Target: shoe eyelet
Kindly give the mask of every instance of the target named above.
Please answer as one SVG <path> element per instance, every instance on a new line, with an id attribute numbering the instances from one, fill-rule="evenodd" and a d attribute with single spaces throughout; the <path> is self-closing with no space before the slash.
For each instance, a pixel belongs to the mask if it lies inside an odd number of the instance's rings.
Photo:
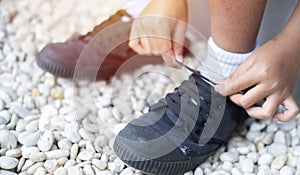
<path id="1" fill-rule="evenodd" d="M 200 100 L 205 101 L 203 96 L 200 96 Z"/>

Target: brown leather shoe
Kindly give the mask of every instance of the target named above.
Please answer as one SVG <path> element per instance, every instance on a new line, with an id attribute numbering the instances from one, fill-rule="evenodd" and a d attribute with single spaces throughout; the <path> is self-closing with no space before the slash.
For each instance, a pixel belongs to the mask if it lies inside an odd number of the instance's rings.
<path id="1" fill-rule="evenodd" d="M 79 60 L 80 55 L 89 42 L 98 32 L 102 31 L 107 27 L 118 22 L 118 28 L 111 31 L 105 30 L 102 38 L 98 38 L 103 41 L 97 41 L 97 43 L 101 43 L 96 47 L 101 51 L 97 51 L 97 57 L 103 59 L 101 66 L 99 65 L 100 68 L 96 74 L 90 76 L 96 75 L 96 80 L 108 79 L 113 76 L 117 72 L 121 65 L 125 62 L 130 58 L 136 55 L 134 51 L 128 47 L 128 41 L 130 32 L 130 28 L 132 23 L 133 18 L 124 10 L 120 10 L 117 12 L 108 19 L 96 27 L 90 32 L 85 35 L 74 37 L 70 39 L 63 43 L 52 43 L 47 45 L 38 53 L 37 60 L 37 65 L 46 71 L 58 77 L 68 78 L 72 78 L 74 74 L 75 67 Z M 121 71 L 131 71 L 143 65 L 148 64 L 155 64 L 162 63 L 162 59 L 157 56 L 151 56 L 151 60 L 148 56 L 143 56 L 139 55 L 139 60 L 143 60 L 124 69 Z M 118 37 L 128 38 L 126 42 L 124 42 L 115 47 L 108 53 L 100 50 L 106 47 L 101 45 L 106 45 L 110 43 L 115 43 L 111 40 L 118 40 Z M 92 59 L 86 59 L 87 65 L 93 65 Z M 128 22 L 121 21 L 123 17 L 127 17 Z M 141 59 L 140 57 L 147 57 L 147 59 Z M 85 75 L 84 79 L 85 78 L 90 78 Z M 86 60 L 81 60 L 82 63 Z"/>

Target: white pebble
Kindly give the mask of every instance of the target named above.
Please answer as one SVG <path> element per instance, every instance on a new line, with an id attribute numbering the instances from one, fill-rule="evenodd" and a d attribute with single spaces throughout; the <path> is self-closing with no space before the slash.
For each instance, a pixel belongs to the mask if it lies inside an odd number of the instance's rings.
<path id="1" fill-rule="evenodd" d="M 4 169 L 8 169 L 6 170 L 12 169 L 16 167 L 17 167 L 18 163 L 18 159 L 11 157 L 5 156 L 1 156 L 0 159 L 0 167 Z"/>
<path id="2" fill-rule="evenodd" d="M 105 170 L 107 167 L 107 162 L 106 162 L 102 160 L 96 159 L 92 159 L 92 164 L 96 167 L 101 170 Z"/>
<path id="3" fill-rule="evenodd" d="M 61 167 L 57 168 L 54 172 L 54 175 L 67 175 L 68 173 L 68 172 L 65 168 Z"/>
<path id="4" fill-rule="evenodd" d="M 68 157 L 70 154 L 70 152 L 66 150 L 53 150 L 51 151 L 45 152 L 45 153 L 47 157 L 47 159 L 57 159 L 65 157 Z"/>
<path id="5" fill-rule="evenodd" d="M 21 133 L 20 133 L 18 137 L 18 141 L 22 144 L 29 147 L 30 146 L 34 146 L 36 145 L 38 140 L 40 136 L 40 132 L 35 132 L 25 131 Z"/>
<path id="6" fill-rule="evenodd" d="M 261 138 L 261 132 L 257 131 L 248 131 L 246 135 L 246 138 L 252 142 L 256 142 L 256 141 L 260 136 Z"/>
<path id="7" fill-rule="evenodd" d="M 35 162 L 31 160 L 27 159 L 29 160 L 26 160 L 21 170 L 21 171 L 25 171 L 33 165 L 34 165 Z"/>
<path id="8" fill-rule="evenodd" d="M 5 148 L 9 149 L 13 149 L 16 148 L 17 144 L 17 140 L 15 136 L 9 131 L 5 130 L 0 130 L 0 145 Z"/>
<path id="9" fill-rule="evenodd" d="M 41 117 L 38 124 L 38 127 L 40 131 L 46 131 L 46 130 L 51 128 L 51 117 Z"/>
<path id="10" fill-rule="evenodd" d="M 10 171 L 8 171 L 4 170 L 0 170 L 0 175 L 16 175 L 18 174 Z M 19 173 L 19 175 L 20 175 L 20 174 Z"/>
<path id="11" fill-rule="evenodd" d="M 20 117 L 22 118 L 26 118 L 27 116 L 31 115 L 31 112 L 29 111 L 25 108 L 19 105 L 13 105 L 11 108 L 12 111 Z"/>
<path id="12" fill-rule="evenodd" d="M 280 175 L 293 175 L 294 173 L 293 169 L 288 166 L 285 166 L 281 168 L 280 171 Z"/>
<path id="13" fill-rule="evenodd" d="M 52 146 L 54 141 L 54 137 L 51 131 L 48 130 L 44 132 L 40 137 L 37 143 L 37 145 L 40 150 L 46 152 L 44 151 L 48 151 L 50 150 Z"/>
<path id="14" fill-rule="evenodd" d="M 4 109 L 5 105 L 4 101 L 1 99 L 0 100 L 0 111 L 2 111 Z"/>
<path id="15" fill-rule="evenodd" d="M 194 175 L 203 175 L 204 173 L 201 167 L 197 167 L 195 170 Z"/>
<path id="16" fill-rule="evenodd" d="M 95 153 L 96 152 L 88 151 L 81 151 L 78 155 L 78 157 L 79 159 L 84 161 L 91 160 L 93 157 Z"/>
<path id="17" fill-rule="evenodd" d="M 53 105 L 50 104 L 45 106 L 41 109 L 41 117 L 54 117 L 58 115 L 58 111 L 56 107 Z"/>
<path id="18" fill-rule="evenodd" d="M 233 168 L 233 166 L 232 162 L 226 161 L 225 161 L 222 166 L 223 170 L 228 171 L 226 172 L 231 172 L 232 168 Z"/>
<path id="19" fill-rule="evenodd" d="M 300 156 L 300 146 L 297 146 L 293 147 L 293 154 L 297 156 Z"/>
<path id="20" fill-rule="evenodd" d="M 286 132 L 291 130 L 295 128 L 297 124 L 296 121 L 297 120 L 291 120 L 287 122 L 281 122 L 278 124 L 280 129 Z"/>
<path id="21" fill-rule="evenodd" d="M 15 128 L 17 123 L 19 119 L 16 115 L 12 115 L 11 121 L 6 125 L 7 129 L 10 130 L 14 130 L 14 128 Z"/>
<path id="22" fill-rule="evenodd" d="M 23 166 L 25 163 L 26 159 L 23 157 L 22 156 L 19 160 L 19 162 L 17 166 L 17 172 L 20 172 L 23 167 Z"/>
<path id="23" fill-rule="evenodd" d="M 290 153 L 288 153 L 287 156 L 288 156 L 287 165 L 294 168 L 298 165 L 297 164 L 298 156 L 296 156 Z"/>
<path id="24" fill-rule="evenodd" d="M 242 172 L 238 169 L 234 167 L 235 168 L 232 168 L 231 174 L 234 175 L 242 175 Z"/>
<path id="25" fill-rule="evenodd" d="M 249 152 L 251 153 L 247 154 L 248 159 L 249 157 L 255 164 L 257 162 L 259 158 L 259 154 L 256 152 Z"/>
<path id="26" fill-rule="evenodd" d="M 272 173 L 269 167 L 267 166 L 266 166 L 262 168 L 260 167 L 258 171 L 257 175 L 268 175 L 272 174 Z"/>
<path id="27" fill-rule="evenodd" d="M 51 129 L 59 130 L 63 130 L 68 123 L 64 118 L 60 117 L 53 117 L 51 120 Z"/>
<path id="28" fill-rule="evenodd" d="M 282 131 L 280 130 L 276 132 L 274 136 L 274 143 L 281 143 L 285 145 L 286 143 L 285 137 L 285 133 Z"/>
<path id="29" fill-rule="evenodd" d="M 193 175 L 193 172 L 191 171 L 184 173 L 184 175 Z"/>
<path id="30" fill-rule="evenodd" d="M 272 161 L 271 168 L 274 169 L 278 169 L 278 170 L 284 166 L 287 160 L 287 156 L 286 155 L 282 155 L 277 157 Z"/>
<path id="31" fill-rule="evenodd" d="M 65 150 L 70 150 L 72 146 L 72 142 L 69 140 L 65 138 L 63 139 L 58 141 L 58 143 L 57 143 L 59 148 Z"/>
<path id="32" fill-rule="evenodd" d="M 29 158 L 31 155 L 36 154 L 40 151 L 39 150 L 37 147 L 24 147 L 22 150 L 22 156 L 26 158 Z"/>
<path id="33" fill-rule="evenodd" d="M 0 125 L 4 125 L 8 123 L 10 121 L 7 121 L 4 117 L 0 116 Z"/>
<path id="34" fill-rule="evenodd" d="M 279 143 L 275 143 L 271 144 L 268 148 L 268 152 L 275 157 L 278 157 L 279 156 L 287 153 L 287 146 L 285 144 Z"/>
<path id="35" fill-rule="evenodd" d="M 112 173 L 112 172 L 108 170 L 103 170 L 105 171 L 99 171 L 95 173 L 98 175 L 114 175 L 114 173 Z"/>
<path id="36" fill-rule="evenodd" d="M 22 153 L 20 149 L 10 149 L 12 150 L 8 150 L 5 155 L 9 157 L 11 157 L 18 158 L 22 156 Z"/>
<path id="37" fill-rule="evenodd" d="M 30 174 L 34 174 L 34 173 L 39 167 L 43 167 L 43 163 L 39 162 L 40 163 L 35 163 L 35 164 L 28 168 L 27 173 Z"/>
<path id="38" fill-rule="evenodd" d="M 239 147 L 235 149 L 239 152 L 239 153 L 244 155 L 249 153 L 250 150 L 249 147 L 245 147 L 247 146 L 243 147 Z"/>
<path id="39" fill-rule="evenodd" d="M 81 168 L 77 166 L 72 166 L 74 167 L 70 167 L 68 170 L 68 174 L 77 175 L 83 175 L 83 172 Z"/>
<path id="40" fill-rule="evenodd" d="M 4 119 L 3 120 L 7 123 L 2 123 L 4 124 L 8 123 L 11 119 L 12 115 L 8 110 L 2 110 L 4 111 L 0 111 L 0 117 Z"/>
<path id="41" fill-rule="evenodd" d="M 82 139 L 92 141 L 94 141 L 95 137 L 92 133 L 87 130 L 83 129 L 85 128 L 80 128 L 78 132 Z"/>
<path id="42" fill-rule="evenodd" d="M 73 144 L 71 148 L 70 154 L 70 158 L 72 159 L 76 159 L 77 156 L 79 151 L 79 147 L 78 144 Z"/>
<path id="43" fill-rule="evenodd" d="M 110 157 L 106 154 L 104 152 L 101 156 L 101 160 L 105 162 L 108 162 L 109 158 Z"/>
<path id="44" fill-rule="evenodd" d="M 0 99 L 6 103 L 7 104 L 11 102 L 12 100 L 11 96 L 4 90 L 2 89 L 0 89 Z"/>
<path id="45" fill-rule="evenodd" d="M 240 162 L 241 170 L 245 173 L 252 173 L 254 169 L 254 164 L 252 160 L 248 158 L 244 158 L 246 159 L 242 159 Z"/>
<path id="46" fill-rule="evenodd" d="M 46 160 L 44 164 L 45 169 L 50 173 L 52 173 L 58 168 L 58 164 L 56 160 L 54 159 L 50 159 L 52 160 Z"/>
<path id="47" fill-rule="evenodd" d="M 225 152 L 221 154 L 220 157 L 220 158 L 223 162 L 228 161 L 233 162 L 237 162 L 239 157 L 238 153 L 234 152 Z"/>
<path id="48" fill-rule="evenodd" d="M 115 124 L 113 131 L 116 136 L 121 130 L 125 128 L 126 124 L 125 123 L 121 123 L 116 125 Z"/>
<path id="49" fill-rule="evenodd" d="M 100 148 L 108 144 L 108 140 L 105 136 L 101 135 L 99 136 L 98 136 L 95 138 L 94 145 L 97 150 L 102 149 Z"/>
<path id="50" fill-rule="evenodd" d="M 38 125 L 39 121 L 37 120 L 35 120 L 30 122 L 26 125 L 25 130 L 28 131 L 34 132 L 38 130 Z"/>
<path id="51" fill-rule="evenodd" d="M 64 157 L 62 158 L 57 159 L 58 166 L 64 166 L 65 164 L 68 160 L 69 159 Z"/>
<path id="52" fill-rule="evenodd" d="M 87 151 L 91 151 L 95 152 L 95 149 L 92 143 L 93 142 L 87 141 L 86 143 L 86 147 L 85 145 Z"/>
<path id="53" fill-rule="evenodd" d="M 260 131 L 266 127 L 266 124 L 262 123 L 259 123 L 255 122 L 253 123 L 252 123 L 250 127 L 250 131 Z"/>
<path id="54" fill-rule="evenodd" d="M 92 133 L 97 133 L 99 129 L 99 128 L 96 124 L 92 124 L 89 120 L 88 122 L 88 118 L 84 118 L 86 119 L 83 119 L 82 124 L 84 129 Z"/>
<path id="55" fill-rule="evenodd" d="M 83 167 L 83 171 L 85 175 L 94 175 L 95 173 L 91 165 L 89 164 L 88 164 Z"/>
<path id="56" fill-rule="evenodd" d="M 265 137 L 262 139 L 263 143 L 268 145 L 272 143 L 274 138 L 274 133 L 267 133 Z"/>
<path id="57" fill-rule="evenodd" d="M 38 152 L 38 153 L 30 155 L 29 158 L 31 160 L 35 162 L 41 162 L 47 159 L 46 155 L 42 152 Z"/>
<path id="58" fill-rule="evenodd" d="M 43 167 L 38 167 L 35 172 L 34 175 L 46 175 L 47 173 L 46 169 Z"/>
<path id="59" fill-rule="evenodd" d="M 267 128 L 267 132 L 270 133 L 275 132 L 279 129 L 278 128 L 277 124 L 273 123 L 272 123 L 268 125 Z"/>
<path id="60" fill-rule="evenodd" d="M 68 138 L 71 142 L 76 143 L 80 141 L 81 140 L 81 136 L 79 134 L 79 126 L 77 122 L 75 121 L 73 121 L 66 126 L 64 132 L 65 130 L 65 134 L 66 138 Z"/>
<path id="61" fill-rule="evenodd" d="M 270 165 L 273 159 L 273 156 L 270 154 L 266 153 L 262 155 L 261 156 L 258 161 L 258 164 L 261 165 Z"/>
<path id="62" fill-rule="evenodd" d="M 127 168 L 123 170 L 120 174 L 121 175 L 133 175 L 134 173 L 132 169 L 131 168 Z"/>
<path id="63" fill-rule="evenodd" d="M 65 163 L 64 168 L 69 169 L 71 167 L 75 166 L 76 162 L 77 163 L 74 159 L 71 159 L 69 160 Z"/>

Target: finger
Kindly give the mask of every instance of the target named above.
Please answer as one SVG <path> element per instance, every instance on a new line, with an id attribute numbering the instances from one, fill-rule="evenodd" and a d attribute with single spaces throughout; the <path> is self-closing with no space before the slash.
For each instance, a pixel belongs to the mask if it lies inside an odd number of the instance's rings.
<path id="1" fill-rule="evenodd" d="M 176 25 L 175 30 L 173 33 L 173 38 L 172 36 L 173 40 L 172 42 L 173 44 L 173 51 L 175 55 L 182 56 L 183 52 L 183 48 L 185 40 L 186 26 L 186 24 L 182 22 L 178 21 Z"/>
<path id="2" fill-rule="evenodd" d="M 230 98 L 233 102 L 242 107 L 246 109 L 253 106 L 254 105 L 265 98 L 265 97 L 269 95 L 267 89 L 264 85 L 258 84 L 260 85 L 255 86 L 247 91 L 245 94 L 240 94 L 240 93 L 232 95 Z"/>
<path id="3" fill-rule="evenodd" d="M 180 65 L 176 62 L 176 57 L 173 52 L 172 48 L 173 46 L 172 47 L 172 42 L 171 40 L 163 39 L 165 40 L 160 40 L 160 46 L 162 46 L 161 49 L 161 53 L 163 54 L 163 58 L 166 64 L 167 65 L 171 67 L 178 68 L 182 66 Z"/>
<path id="4" fill-rule="evenodd" d="M 138 20 L 134 20 L 134 21 L 131 28 L 129 39 L 129 47 L 133 49 L 133 50 L 139 54 L 143 54 L 145 51 L 142 46 L 140 42 L 140 39 L 138 34 L 139 34 L 138 32 L 140 28 L 139 22 Z"/>
<path id="5" fill-rule="evenodd" d="M 298 105 L 293 96 L 288 97 L 287 99 L 283 101 L 283 106 L 285 107 L 285 111 L 284 112 L 275 114 L 273 118 L 282 122 L 286 122 L 294 118 L 298 114 L 300 110 Z"/>
<path id="6" fill-rule="evenodd" d="M 265 119 L 272 118 L 277 110 L 282 101 L 282 98 L 279 96 L 275 94 L 271 94 L 273 95 L 267 97 L 266 100 L 261 107 L 251 107 L 247 109 L 246 110 L 250 116 L 259 119 Z"/>
<path id="7" fill-rule="evenodd" d="M 143 49 L 144 49 L 144 53 L 142 54 L 151 55 L 151 50 L 152 52 L 151 48 L 148 38 L 149 37 L 142 37 L 141 39 L 140 37 L 140 42 Z"/>
<path id="8" fill-rule="evenodd" d="M 139 54 L 143 54 L 145 51 L 141 45 L 140 46 L 140 41 L 137 37 L 136 39 L 131 39 L 129 42 L 129 47 L 135 51 L 135 52 Z"/>
<path id="9" fill-rule="evenodd" d="M 172 44 L 170 40 L 168 40 L 163 46 L 164 47 L 162 52 L 161 50 L 163 61 L 164 59 L 165 64 L 171 67 L 176 67 L 174 68 L 181 66 L 175 61 L 175 57 L 172 51 Z"/>
<path id="10" fill-rule="evenodd" d="M 148 40 L 151 50 L 151 54 L 159 56 L 157 55 L 161 55 L 159 45 L 158 47 L 159 43 L 160 43 L 158 38 L 153 37 L 149 37 Z"/>
<path id="11" fill-rule="evenodd" d="M 223 83 L 218 84 L 215 88 L 215 90 L 219 93 L 224 96 L 229 96 L 240 92 L 241 91 L 246 89 L 257 84 L 260 81 L 254 76 L 255 74 L 255 72 L 249 71 L 237 71 L 235 72 L 223 81 Z"/>

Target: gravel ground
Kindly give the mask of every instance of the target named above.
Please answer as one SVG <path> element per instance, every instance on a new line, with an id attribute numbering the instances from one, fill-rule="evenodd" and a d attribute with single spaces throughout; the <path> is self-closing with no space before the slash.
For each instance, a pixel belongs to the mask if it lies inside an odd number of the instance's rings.
<path id="1" fill-rule="evenodd" d="M 174 69 L 158 66 L 146 66 L 131 74 L 126 74 L 114 79 L 111 83 L 101 82 L 90 84 L 83 82 L 73 85 L 71 80 L 58 79 L 38 68 L 35 63 L 36 54 L 45 44 L 52 42 L 63 41 L 75 32 L 86 33 L 97 23 L 101 22 L 123 5 L 121 0 L 112 0 L 108 1 L 100 0 L 79 1 L 61 0 L 1 0 L 0 5 L 0 146 L 0 175 L 19 174 L 51 174 L 60 175 L 69 174 L 74 175 L 87 174 L 112 175 L 116 174 L 125 175 L 141 175 L 142 173 L 126 166 L 116 157 L 111 149 L 115 134 L 131 119 L 138 116 L 147 110 L 147 103 L 152 103 L 173 88 L 190 74 L 185 70 L 181 70 L 175 74 Z M 232 139 L 213 156 L 197 167 L 195 171 L 186 173 L 185 175 L 220 174 L 231 174 L 235 175 L 244 174 L 257 174 L 262 175 L 277 174 L 288 175 L 296 174 L 300 175 L 300 116 L 287 123 L 280 123 L 269 120 L 256 121 L 249 119 L 239 132 L 235 133 Z"/>

